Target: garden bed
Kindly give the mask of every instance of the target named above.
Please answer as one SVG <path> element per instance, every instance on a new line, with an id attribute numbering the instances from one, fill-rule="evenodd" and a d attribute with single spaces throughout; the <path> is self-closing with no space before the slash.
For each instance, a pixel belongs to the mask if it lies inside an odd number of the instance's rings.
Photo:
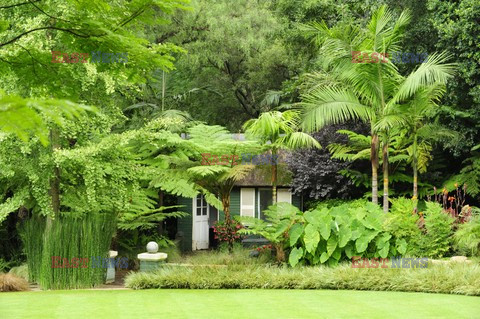
<path id="1" fill-rule="evenodd" d="M 476 263 L 469 264 L 453 263 L 446 265 L 431 265 L 427 268 L 419 269 L 395 269 L 389 268 L 359 269 L 351 268 L 351 264 L 343 264 L 336 267 L 301 267 L 293 268 L 263 265 L 246 265 L 232 264 L 225 267 L 212 268 L 200 267 L 166 267 L 153 273 L 133 273 L 126 277 L 126 287 L 134 289 L 169 288 L 209 289 L 342 289 L 388 291 L 401 291 L 458 294 L 480 296 L 480 266 Z"/>

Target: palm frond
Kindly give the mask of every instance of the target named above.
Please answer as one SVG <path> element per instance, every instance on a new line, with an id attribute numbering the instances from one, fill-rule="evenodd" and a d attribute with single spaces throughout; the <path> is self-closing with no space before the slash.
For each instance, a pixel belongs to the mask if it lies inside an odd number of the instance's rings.
<path id="1" fill-rule="evenodd" d="M 309 134 L 302 132 L 294 132 L 284 136 L 280 138 L 276 144 L 281 148 L 294 149 L 307 148 L 311 148 L 313 147 L 318 148 L 322 148 L 319 142 Z"/>
<path id="2" fill-rule="evenodd" d="M 360 120 L 368 122 L 372 116 L 370 108 L 362 104 L 354 94 L 349 91 L 342 89 L 330 88 L 326 87 L 308 93 L 302 96 L 302 101 L 300 104 L 304 107 L 303 116 L 303 128 L 307 131 L 314 131 L 318 130 L 324 126 L 330 124 L 336 124 L 351 120 Z"/>
<path id="3" fill-rule="evenodd" d="M 398 103 L 409 99 L 410 98 L 423 87 L 437 83 L 446 84 L 447 80 L 453 76 L 455 65 L 454 63 L 445 63 L 450 57 L 450 55 L 446 53 L 434 53 L 430 55 L 425 63 L 421 63 L 417 69 L 407 77 L 399 87 L 397 92 L 389 103 Z"/>

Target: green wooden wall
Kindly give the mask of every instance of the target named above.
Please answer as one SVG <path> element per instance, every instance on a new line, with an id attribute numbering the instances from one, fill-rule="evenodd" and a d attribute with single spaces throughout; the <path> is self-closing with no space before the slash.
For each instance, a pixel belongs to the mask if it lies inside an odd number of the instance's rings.
<path id="1" fill-rule="evenodd" d="M 186 206 L 181 208 L 178 210 L 188 213 L 189 215 L 185 217 L 177 219 L 177 232 L 183 232 L 183 236 L 181 244 L 181 251 L 188 251 L 192 250 L 192 229 L 193 225 L 192 212 L 192 206 L 193 202 L 191 198 L 178 197 L 178 205 L 182 205 Z"/>

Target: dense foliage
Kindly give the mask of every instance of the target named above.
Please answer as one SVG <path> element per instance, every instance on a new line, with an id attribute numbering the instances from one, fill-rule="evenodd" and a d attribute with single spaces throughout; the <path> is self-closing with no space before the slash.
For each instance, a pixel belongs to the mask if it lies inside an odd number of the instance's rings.
<path id="1" fill-rule="evenodd" d="M 24 1 L 7 0 L 0 3 L 0 241 L 0 269 L 7 269 L 27 260 L 30 280 L 38 282 L 45 288 L 78 288 L 101 284 L 105 271 L 50 268 L 51 256 L 66 258 L 104 256 L 111 247 L 119 247 L 131 257 L 151 239 L 170 246 L 177 227 L 165 230 L 165 222 L 188 215 L 175 203 L 178 196 L 193 198 L 200 194 L 222 213 L 216 234 L 227 241 L 231 253 L 241 225 L 232 219 L 230 194 L 234 185 L 254 169 L 254 165 L 236 165 L 240 154 L 270 152 L 275 157 L 280 150 L 295 150 L 287 161 L 294 174 L 293 192 L 304 195 L 306 201 L 332 199 L 330 203 L 311 203 L 307 213 L 283 202 L 266 210 L 267 221 L 246 218 L 243 233 L 262 235 L 272 243 L 278 262 L 289 261 L 291 266 L 326 264 L 335 265 L 356 255 L 377 258 L 399 255 L 442 257 L 458 252 L 478 256 L 478 210 L 468 205 L 480 194 L 480 67 L 478 61 L 479 4 L 475 0 L 366 1 L 218 0 L 106 0 Z M 406 64 L 388 59 L 374 63 L 352 63 L 352 51 L 387 53 L 397 51 L 428 52 L 429 58 L 421 64 Z M 271 168 L 272 203 L 276 203 L 277 163 Z M 227 155 L 228 160 L 204 164 L 204 154 Z M 335 200 L 372 197 L 373 204 L 363 201 L 340 203 Z M 375 204 L 383 193 L 385 214 Z M 108 58 L 120 55 L 129 59 L 123 61 Z M 240 138 L 230 133 L 240 131 L 247 133 Z M 405 194 L 412 195 L 413 199 L 393 198 Z M 89 54 L 88 61 L 80 61 L 81 54 Z M 95 61 L 98 51 L 106 57 Z"/>
<path id="2" fill-rule="evenodd" d="M 319 200 L 323 200 L 336 198 L 345 199 L 352 199 L 360 197 L 365 193 L 366 187 L 359 183 L 354 183 L 353 179 L 344 174 L 355 173 L 361 174 L 360 170 L 365 170 L 369 168 L 365 163 L 346 161 L 332 157 L 328 149 L 325 147 L 321 149 L 317 148 L 298 150 L 292 153 L 286 159 L 289 169 L 293 172 L 292 185 L 292 189 L 294 193 L 300 194 L 312 199 Z M 335 131 L 347 127 L 345 126 L 335 125 L 326 127 L 317 132 L 312 135 L 321 145 L 329 145 L 335 143 L 347 143 L 348 137 Z M 361 130 L 360 124 L 357 128 Z"/>

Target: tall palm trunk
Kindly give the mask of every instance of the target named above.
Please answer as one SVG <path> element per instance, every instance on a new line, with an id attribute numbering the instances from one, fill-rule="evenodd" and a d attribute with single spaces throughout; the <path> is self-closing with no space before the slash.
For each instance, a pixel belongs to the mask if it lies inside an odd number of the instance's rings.
<path id="1" fill-rule="evenodd" d="M 371 150 L 371 154 L 372 176 L 372 202 L 376 204 L 378 204 L 378 171 L 379 163 L 378 156 L 379 146 L 379 142 L 378 135 L 374 134 L 372 135 Z"/>
<path id="2" fill-rule="evenodd" d="M 272 204 L 276 204 L 277 202 L 277 162 L 276 160 L 277 156 L 277 152 L 276 150 L 272 150 Z"/>
<path id="3" fill-rule="evenodd" d="M 413 154 L 412 166 L 413 170 L 413 195 L 415 206 L 414 208 L 416 213 L 417 209 L 418 189 L 418 167 L 417 146 L 417 136 L 415 131 L 414 133 Z"/>
<path id="4" fill-rule="evenodd" d="M 384 190 L 383 199 L 383 209 L 385 213 L 388 213 L 389 207 L 389 191 L 388 187 L 389 181 L 389 169 L 388 148 L 388 141 L 383 142 L 383 171 L 384 181 L 383 186 Z"/>

